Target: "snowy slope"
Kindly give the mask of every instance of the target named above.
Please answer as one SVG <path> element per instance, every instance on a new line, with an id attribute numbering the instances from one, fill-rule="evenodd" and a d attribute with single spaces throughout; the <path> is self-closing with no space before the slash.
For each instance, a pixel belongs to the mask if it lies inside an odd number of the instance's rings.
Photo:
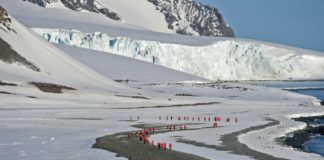
<path id="1" fill-rule="evenodd" d="M 24 81 L 22 82 L 31 81 L 50 82 L 81 88 L 85 87 L 102 90 L 116 90 L 119 88 L 125 88 L 120 85 L 98 74 L 70 57 L 51 44 L 45 41 L 30 30 L 11 17 L 11 27 L 15 32 L 12 31 L 0 30 L 0 37 L 10 45 L 18 53 L 40 69 L 39 73 L 16 63 L 10 64 L 0 61 L 0 79 L 6 81 Z"/>
<path id="2" fill-rule="evenodd" d="M 152 32 L 147 28 L 114 21 L 104 16 L 89 12 L 76 12 L 58 7 L 50 8 L 43 8 L 33 4 L 16 0 L 0 0 L 23 25 L 14 20 L 11 26 L 17 33 L 0 30 L 0 38 L 9 43 L 15 51 L 39 68 L 39 72 L 18 64 L 10 64 L 0 61 L 0 81 L 20 81 L 17 86 L 0 85 L 0 130 L 1 134 L 0 145 L 0 158 L 5 159 L 22 159 L 26 160 L 43 159 L 69 159 L 73 160 L 92 159 L 123 159 L 110 152 L 91 148 L 96 138 L 121 132 L 136 131 L 135 124 L 164 125 L 189 123 L 185 121 L 159 120 L 158 116 L 188 116 L 192 117 L 219 116 L 223 119 L 238 117 L 239 123 L 221 121 L 216 129 L 208 122 L 193 120 L 187 126 L 193 130 L 159 133 L 150 138 L 159 141 L 174 143 L 174 150 L 197 155 L 211 159 L 252 159 L 251 156 L 237 155 L 230 151 L 224 151 L 178 142 L 179 138 L 191 140 L 213 146 L 223 146 L 220 138 L 227 134 L 268 123 L 267 117 L 280 121 L 278 125 L 240 135 L 238 140 L 253 149 L 277 157 L 297 160 L 310 159 L 319 160 L 324 158 L 317 155 L 299 151 L 279 144 L 273 139 L 286 133 L 306 126 L 289 118 L 292 114 L 299 115 L 324 114 L 323 107 L 317 106 L 318 102 L 314 97 L 306 96 L 270 88 L 232 82 L 212 83 L 169 83 L 181 80 L 200 80 L 200 78 L 129 58 L 119 56 L 123 55 L 173 67 L 180 70 L 187 69 L 191 72 L 198 72 L 205 77 L 220 76 L 234 78 L 263 78 L 268 76 L 279 75 L 285 78 L 301 78 L 320 78 L 323 74 L 323 61 L 320 54 L 273 44 L 248 40 L 183 36 Z M 27 81 L 36 81 L 58 83 L 78 88 L 78 90 L 56 94 L 43 92 L 25 83 Z M 45 38 L 61 45 L 53 46 L 26 27 L 35 28 Z M 126 81 L 118 84 L 105 77 L 134 79 L 143 82 Z M 118 55 L 86 50 L 85 48 L 107 51 Z M 196 103 L 218 102 L 213 104 L 196 106 Z M 138 116 L 139 120 L 129 121 L 130 117 Z M 164 82 L 164 79 L 167 83 L 147 83 L 150 82 Z M 132 90 L 121 85 L 127 84 Z M 64 45 L 76 45 L 76 47 L 64 46 Z M 92 70 L 98 71 L 101 75 Z"/>
<path id="3" fill-rule="evenodd" d="M 160 42 L 156 41 L 141 40 L 124 37 L 113 37 L 108 34 L 99 32 L 91 33 L 86 33 L 76 30 L 50 29 L 34 28 L 33 30 L 50 42 L 59 44 L 63 44 L 85 48 L 107 52 L 146 61 L 202 77 L 213 80 L 286 80 L 293 79 L 297 80 L 310 79 L 324 79 L 324 57 L 319 54 L 314 54 L 310 51 L 304 51 L 275 45 L 268 43 L 244 40 L 230 39 L 218 40 L 209 45 L 193 46 Z"/>
<path id="4" fill-rule="evenodd" d="M 0 0 L 1 3 L 16 17 L 29 27 L 38 28 L 37 32 L 50 41 L 56 43 L 61 43 L 117 54 L 151 62 L 177 70 L 214 80 L 222 79 L 227 80 L 278 80 L 301 79 L 323 79 L 323 56 L 314 52 L 263 42 L 240 39 L 185 36 L 153 32 L 143 26 L 126 21 L 121 23 L 109 19 L 104 16 L 89 12 L 73 12 L 70 10 L 65 10 L 53 8 L 44 8 L 33 4 L 15 0 L 10 1 Z M 164 26 L 155 22 L 159 17 L 157 14 L 155 20 L 151 18 L 144 19 L 138 18 L 132 18 L 132 15 L 136 15 L 135 2 L 121 1 L 111 1 L 101 1 L 102 6 L 110 6 L 122 14 L 123 18 L 129 17 L 136 22 L 139 19 L 147 22 L 152 21 L 151 25 Z M 151 10 L 145 9 L 140 14 L 147 10 L 144 15 L 148 15 Z M 142 7 L 145 7 L 144 0 L 136 3 L 143 3 Z"/>
<path id="5" fill-rule="evenodd" d="M 79 12 L 89 12 L 101 14 L 115 21 L 119 21 L 121 23 L 126 23 L 145 28 L 152 31 L 168 33 L 176 33 L 189 35 L 212 36 L 226 36 L 233 37 L 234 35 L 233 31 L 226 23 L 217 9 L 189 0 L 166 1 L 146 0 L 122 0 L 118 1 L 114 0 L 81 0 L 76 1 L 72 0 L 27 0 L 27 1 L 49 9 L 54 8 L 67 10 L 71 10 Z"/>
<path id="6" fill-rule="evenodd" d="M 186 81 L 208 81 L 208 80 L 188 74 L 178 71 L 166 68 L 161 66 L 138 60 L 108 53 L 104 53 L 92 50 L 79 48 L 80 47 L 73 47 L 65 45 L 57 45 L 57 47 L 77 60 L 88 66 L 94 70 L 111 79 L 118 80 L 123 80 L 138 81 L 148 83 L 162 83 L 160 82 L 168 83 L 166 82 L 172 83 Z"/>
<path id="7" fill-rule="evenodd" d="M 167 28 L 168 25 L 162 13 L 158 12 L 153 4 L 150 3 L 146 0 L 117 0 L 119 1 L 113 0 L 99 0 L 99 2 L 105 6 L 108 6 L 112 8 L 119 14 L 120 14 L 124 21 L 139 27 L 146 28 L 149 30 L 166 33 L 174 33 L 173 31 Z"/>

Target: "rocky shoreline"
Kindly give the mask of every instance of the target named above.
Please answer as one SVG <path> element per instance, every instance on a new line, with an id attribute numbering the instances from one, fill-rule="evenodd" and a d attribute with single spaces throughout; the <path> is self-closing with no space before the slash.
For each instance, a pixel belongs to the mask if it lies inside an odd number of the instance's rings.
<path id="1" fill-rule="evenodd" d="M 305 117 L 293 118 L 293 120 L 303 122 L 307 124 L 307 127 L 301 130 L 298 130 L 294 132 L 288 133 L 286 136 L 278 138 L 277 140 L 285 145 L 290 146 L 298 150 L 300 150 L 306 152 L 310 152 L 307 150 L 306 149 L 304 144 L 308 141 L 311 140 L 314 136 L 319 135 L 323 136 L 324 134 L 324 125 L 323 120 L 324 122 L 324 116 L 315 116 L 313 117 Z M 320 120 L 323 123 L 319 123 Z"/>

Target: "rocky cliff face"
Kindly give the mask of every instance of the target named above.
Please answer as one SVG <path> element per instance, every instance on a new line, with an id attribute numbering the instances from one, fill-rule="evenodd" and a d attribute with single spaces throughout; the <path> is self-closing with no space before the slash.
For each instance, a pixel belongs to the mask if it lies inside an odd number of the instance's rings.
<path id="1" fill-rule="evenodd" d="M 210 36 L 230 37 L 234 37 L 234 33 L 232 29 L 225 23 L 223 18 L 216 8 L 210 7 L 194 1 L 190 0 L 147 0 L 152 3 L 156 6 L 156 9 L 163 13 L 168 24 L 168 28 L 176 31 L 177 33 L 189 35 Z"/>
<path id="2" fill-rule="evenodd" d="M 12 30 L 10 26 L 11 22 L 11 20 L 8 15 L 7 11 L 2 7 L 0 5 L 0 24 L 3 26 L 0 26 L 0 28 L 10 30 Z"/>
<path id="3" fill-rule="evenodd" d="M 117 13 L 113 12 L 107 8 L 102 7 L 99 3 L 94 0 L 27 0 L 29 2 L 37 4 L 43 7 L 47 7 L 45 6 L 52 3 L 61 3 L 66 7 L 68 8 L 76 11 L 85 10 L 92 12 L 99 13 L 104 15 L 111 19 L 118 21 L 121 21 L 122 19 Z"/>

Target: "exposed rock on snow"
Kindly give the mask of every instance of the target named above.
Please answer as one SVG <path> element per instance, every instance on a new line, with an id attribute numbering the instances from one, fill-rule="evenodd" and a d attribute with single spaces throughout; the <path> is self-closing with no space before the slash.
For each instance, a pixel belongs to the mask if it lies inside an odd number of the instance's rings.
<path id="1" fill-rule="evenodd" d="M 54 84 L 45 83 L 33 82 L 28 83 L 37 87 L 37 88 L 44 92 L 55 93 L 63 93 L 63 90 L 77 90 L 75 89 L 70 87 Z"/>
<path id="2" fill-rule="evenodd" d="M 54 3 L 61 3 L 66 7 L 75 11 L 79 11 L 84 10 L 97 13 L 100 13 L 110 18 L 111 19 L 118 21 L 121 21 L 122 19 L 118 14 L 100 5 L 97 1 L 91 0 L 26 0 L 33 3 L 35 3 L 43 7 L 47 7 L 47 5 Z"/>
<path id="3" fill-rule="evenodd" d="M 2 61 L 6 63 L 16 63 L 20 65 L 26 66 L 28 68 L 32 70 L 37 71 L 39 72 L 40 70 L 39 68 L 25 58 L 23 57 L 11 48 L 9 44 L 2 39 L 0 37 L 0 49 L 1 47 L 0 61 Z"/>
<path id="4" fill-rule="evenodd" d="M 10 26 L 11 22 L 11 21 L 10 17 L 9 17 L 7 12 L 4 8 L 0 6 L 0 25 L 1 23 L 0 28 L 2 29 L 6 29 L 10 31 L 11 30 L 12 30 Z M 4 27 L 6 28 L 3 28 Z"/>
<path id="5" fill-rule="evenodd" d="M 36 28 L 32 29 L 42 36 L 47 40 L 54 43 L 69 45 L 112 53 L 150 62 L 174 69 L 209 79 L 214 80 L 222 79 L 223 80 L 278 80 L 301 79 L 320 79 L 324 78 L 324 57 L 316 55 L 301 53 L 297 50 L 277 46 L 260 42 L 247 41 L 232 39 L 215 41 L 213 44 L 201 46 L 189 46 L 181 44 L 175 44 L 163 43 L 155 41 L 140 40 L 136 40 L 125 37 L 111 37 L 107 34 L 98 32 L 94 33 L 83 33 L 77 30 L 45 29 Z"/>
<path id="6" fill-rule="evenodd" d="M 189 35 L 211 36 L 234 37 L 234 33 L 232 29 L 225 23 L 222 16 L 216 8 L 210 7 L 194 1 L 190 0 L 147 0 L 154 4 L 159 11 L 163 13 L 168 24 L 169 29 L 176 31 L 177 33 Z"/>

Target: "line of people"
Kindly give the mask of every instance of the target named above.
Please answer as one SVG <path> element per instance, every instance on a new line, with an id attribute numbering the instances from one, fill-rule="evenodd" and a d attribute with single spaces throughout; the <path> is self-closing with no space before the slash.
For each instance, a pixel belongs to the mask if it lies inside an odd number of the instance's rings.
<path id="1" fill-rule="evenodd" d="M 147 128 L 149 129 L 144 129 L 136 132 L 135 134 L 139 141 L 142 142 L 144 143 L 142 144 L 150 144 L 149 135 L 150 133 L 154 133 L 154 132 L 158 131 L 158 128 Z M 166 142 L 158 142 L 156 146 L 157 146 L 159 150 L 161 149 L 165 150 L 170 149 L 168 150 L 172 150 L 172 146 L 173 147 L 172 143 L 167 144 Z M 174 131 L 178 128 L 177 127 L 176 125 L 169 125 L 171 126 L 166 126 L 167 131 Z M 185 125 L 180 125 L 180 130 L 186 130 L 187 128 L 187 126 Z M 130 132 L 128 134 L 128 139 L 131 139 L 133 134 L 134 133 Z M 151 140 L 151 145 L 154 146 L 155 146 L 155 144 L 154 140 Z M 168 149 L 167 147 L 168 145 Z"/>
<path id="2" fill-rule="evenodd" d="M 198 121 L 202 121 L 206 122 L 208 121 L 208 122 L 212 121 L 212 118 L 210 117 L 196 117 L 182 116 L 184 117 L 178 116 L 177 117 L 171 116 L 165 116 L 165 120 L 167 120 L 168 122 L 168 120 L 172 121 L 176 119 L 179 121 L 183 120 L 186 121 L 190 121 L 191 118 L 191 121 L 195 121 L 196 118 L 197 120 Z M 213 117 L 213 121 L 218 122 L 220 122 L 222 120 L 221 117 Z M 234 119 L 236 124 L 237 122 L 238 124 L 238 118 L 236 117 Z M 230 118 L 226 118 L 226 122 L 230 122 Z M 159 120 L 163 120 L 163 117 L 161 116 L 159 116 Z"/>

